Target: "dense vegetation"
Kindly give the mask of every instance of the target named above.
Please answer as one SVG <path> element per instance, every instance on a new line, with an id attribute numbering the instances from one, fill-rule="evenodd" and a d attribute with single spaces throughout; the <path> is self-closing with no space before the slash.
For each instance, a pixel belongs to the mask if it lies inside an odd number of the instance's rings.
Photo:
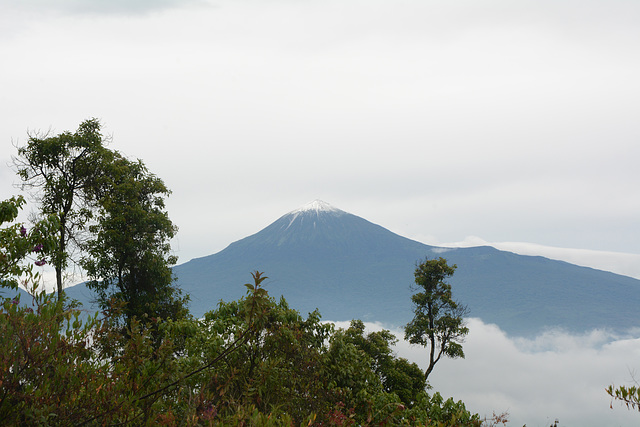
<path id="1" fill-rule="evenodd" d="M 354 321 L 348 329 L 336 329 L 330 324 L 321 323 L 317 312 L 304 318 L 283 301 L 274 301 L 259 284 L 264 277 L 255 272 L 253 285 L 248 285 L 247 296 L 238 301 L 222 303 L 202 319 L 156 320 L 156 326 L 164 332 L 162 341 L 156 346 L 151 331 L 135 319 L 125 333 L 111 324 L 111 313 L 107 312 L 82 323 L 79 319 L 79 311 L 65 306 L 66 301 L 40 292 L 27 307 L 5 298 L 0 313 L 0 368 L 2 379 L 0 402 L 0 418 L 10 425 L 160 424 L 181 425 L 480 425 L 479 416 L 470 414 L 462 403 L 443 399 L 438 393 L 426 394 L 424 375 L 416 365 L 394 355 L 391 349 L 394 337 L 387 331 L 365 334 L 363 322 Z"/>
<path id="2" fill-rule="evenodd" d="M 322 322 L 317 310 L 305 318 L 282 299 L 275 301 L 261 285 L 266 276 L 256 271 L 243 299 L 220 303 L 198 320 L 187 313 L 187 300 L 174 285 L 169 266 L 174 262 L 167 243 L 176 230 L 164 210 L 163 197 L 169 194 L 162 181 L 148 172 L 141 161 L 131 161 L 104 146 L 97 120 L 85 121 L 76 133 L 65 133 L 55 137 L 31 138 L 26 148 L 21 149 L 20 174 L 40 195 L 39 218 L 31 226 L 16 222 L 25 198 L 19 196 L 0 203 L 0 285 L 5 292 L 21 285 L 31 291 L 32 301 L 0 298 L 0 420 L 6 425 L 299 425 L 336 426 L 367 425 L 476 426 L 506 422 L 504 415 L 485 420 L 467 410 L 464 404 L 429 391 L 426 375 L 417 365 L 395 355 L 391 348 L 397 339 L 388 331 L 367 333 L 362 322 L 354 319 L 346 330 Z M 450 357 L 464 356 L 458 339 L 467 331 L 455 318 L 457 308 L 441 275 L 428 274 L 432 267 L 451 269 L 441 260 L 422 264 L 416 272 L 416 281 L 424 291 L 416 299 L 416 320 L 406 331 L 415 341 Z M 78 262 L 91 277 L 90 285 L 101 304 L 101 312 L 86 316 L 64 295 L 61 276 L 73 257 L 69 250 L 73 245 Z M 40 278 L 33 268 L 49 262 L 56 268 L 58 293 L 48 294 L 39 288 Z M 439 289 L 436 301 L 441 310 L 432 312 L 427 282 Z"/>

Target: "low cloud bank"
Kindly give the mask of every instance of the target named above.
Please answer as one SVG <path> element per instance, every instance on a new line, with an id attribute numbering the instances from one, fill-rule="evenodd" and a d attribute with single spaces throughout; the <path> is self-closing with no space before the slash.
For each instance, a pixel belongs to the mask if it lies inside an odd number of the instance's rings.
<path id="1" fill-rule="evenodd" d="M 558 418 L 560 426 L 623 426 L 640 425 L 640 413 L 628 410 L 616 401 L 610 409 L 611 400 L 604 390 L 609 384 L 626 385 L 632 383 L 634 372 L 640 370 L 640 330 L 623 337 L 614 335 L 602 330 L 595 330 L 585 334 L 574 335 L 561 331 L 547 331 L 531 339 L 509 337 L 495 325 L 485 324 L 480 319 L 468 319 L 470 331 L 464 344 L 465 359 L 441 359 L 430 377 L 432 388 L 444 396 L 464 401 L 468 409 L 483 416 L 508 411 L 511 426 L 548 427 Z M 424 348 L 411 345 L 403 340 L 403 331 L 391 329 L 399 340 L 396 346 L 396 353 L 425 368 L 427 355 Z M 368 323 L 368 330 L 381 330 L 383 325 Z M 348 323 L 338 322 L 337 327 L 347 327 Z"/>

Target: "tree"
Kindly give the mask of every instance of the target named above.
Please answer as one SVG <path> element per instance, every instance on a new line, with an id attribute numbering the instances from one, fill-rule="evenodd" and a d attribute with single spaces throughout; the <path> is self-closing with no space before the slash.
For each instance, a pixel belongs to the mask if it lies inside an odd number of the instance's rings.
<path id="1" fill-rule="evenodd" d="M 239 417 L 250 408 L 255 408 L 265 414 L 273 413 L 274 418 L 286 415 L 292 418 L 299 424 L 312 413 L 321 413 L 326 410 L 331 393 L 323 376 L 322 354 L 325 348 L 325 343 L 333 329 L 331 324 L 323 324 L 317 311 L 309 314 L 306 319 L 289 307 L 284 298 L 277 301 L 259 286 L 266 277 L 257 272 L 253 274 L 254 284 L 246 284 L 247 296 L 237 301 L 219 303 L 218 308 L 205 314 L 202 319 L 184 322 L 177 331 L 178 335 L 187 337 L 186 358 L 196 365 L 204 365 L 234 343 L 238 344 L 235 351 L 226 356 L 223 363 L 215 364 L 198 376 L 192 377 L 181 393 L 189 393 L 196 388 L 200 391 L 196 399 L 201 407 L 214 409 L 219 416 L 232 418 Z M 189 323 L 199 326 L 184 328 Z"/>
<path id="2" fill-rule="evenodd" d="M 0 417 L 5 425 L 75 425 L 99 411 L 109 414 L 110 420 L 118 420 L 123 414 L 127 416 L 132 410 L 124 392 L 130 390 L 132 385 L 118 380 L 123 364 L 111 357 L 106 358 L 94 352 L 89 343 L 104 340 L 106 336 L 104 325 L 98 321 L 96 316 L 89 316 L 85 324 L 79 319 L 80 311 L 70 307 L 63 295 L 47 295 L 44 290 L 38 290 L 39 275 L 32 270 L 33 265 L 40 266 L 45 262 L 44 255 L 57 245 L 56 233 L 58 229 L 55 216 L 41 221 L 30 229 L 15 221 L 25 200 L 21 195 L 0 203 L 0 288 L 16 289 L 19 283 L 34 296 L 31 305 L 16 298 L 0 298 Z M 150 387 L 155 387 L 147 376 L 135 385 L 146 384 Z M 122 361 L 129 363 L 132 357 L 126 357 Z"/>
<path id="3" fill-rule="evenodd" d="M 424 375 L 416 363 L 410 363 L 406 358 L 397 358 L 392 348 L 397 342 L 396 338 L 388 329 L 369 333 L 365 335 L 365 324 L 360 320 L 352 320 L 349 328 L 344 331 L 345 338 L 370 357 L 371 361 L 371 368 L 377 375 L 385 392 L 394 393 L 398 396 L 404 405 L 411 407 L 418 401 L 418 395 L 426 390 L 426 382 Z"/>
<path id="4" fill-rule="evenodd" d="M 169 218 L 165 208 L 164 197 L 171 194 L 162 180 L 150 173 L 141 160 L 131 161 L 116 152 L 111 152 L 105 164 L 105 173 L 96 187 L 97 207 L 94 224 L 89 227 L 92 236 L 86 244 L 87 254 L 82 260 L 81 264 L 90 278 L 87 286 L 97 293 L 99 303 L 103 309 L 108 308 L 112 297 L 125 304 L 122 313 L 122 320 L 128 328 L 134 316 L 140 318 L 182 318 L 188 315 L 186 304 L 188 300 L 174 284 L 175 280 L 170 266 L 176 263 L 177 259 L 171 252 L 170 242 L 177 230 Z"/>
<path id="5" fill-rule="evenodd" d="M 98 179 L 103 172 L 102 166 L 102 157 L 105 151 L 103 138 L 100 132 L 100 123 L 96 118 L 82 122 L 75 133 L 65 132 L 55 136 L 41 135 L 30 135 L 26 145 L 18 148 L 18 157 L 13 159 L 18 174 L 24 182 L 21 188 L 34 190 L 34 195 L 39 202 L 40 217 L 53 216 L 57 217 L 56 246 L 51 255 L 51 260 L 56 272 L 56 284 L 59 297 L 63 290 L 63 271 L 67 268 L 71 253 L 81 246 L 81 235 L 92 215 L 92 211 L 95 201 L 94 194 Z"/>
<path id="6" fill-rule="evenodd" d="M 418 344 L 429 348 L 429 365 L 424 374 L 426 380 L 442 356 L 453 358 L 464 358 L 464 352 L 461 344 L 468 333 L 468 329 L 465 325 L 464 318 L 468 313 L 467 308 L 452 299 L 451 285 L 445 282 L 446 278 L 452 276 L 457 266 L 455 265 L 449 266 L 443 257 L 436 260 L 426 260 L 417 266 L 415 273 L 415 282 L 418 290 L 422 290 L 411 297 L 414 304 L 414 319 L 405 326 L 405 339 L 414 344 Z"/>

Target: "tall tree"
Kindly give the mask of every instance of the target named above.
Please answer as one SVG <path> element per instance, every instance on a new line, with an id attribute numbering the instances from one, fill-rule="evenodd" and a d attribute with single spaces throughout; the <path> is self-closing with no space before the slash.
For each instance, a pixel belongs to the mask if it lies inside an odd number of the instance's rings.
<path id="1" fill-rule="evenodd" d="M 100 123 L 96 118 L 82 122 L 76 132 L 72 133 L 67 131 L 55 136 L 41 135 L 30 135 L 25 146 L 18 148 L 18 155 L 13 161 L 23 182 L 22 188 L 32 190 L 34 196 L 39 202 L 40 217 L 56 216 L 58 227 L 55 235 L 57 243 L 51 254 L 51 260 L 56 272 L 56 284 L 59 297 L 63 290 L 63 272 L 67 267 L 72 253 L 81 246 L 81 235 L 91 217 L 95 201 L 94 196 L 99 176 L 103 173 L 102 158 L 105 152 L 104 139 L 100 131 Z"/>
<path id="2" fill-rule="evenodd" d="M 87 286 L 97 292 L 98 300 L 103 308 L 107 308 L 112 297 L 125 304 L 121 318 L 128 328 L 134 316 L 141 318 L 145 315 L 149 318 L 181 318 L 188 314 L 186 306 L 188 298 L 181 295 L 181 291 L 175 285 L 175 279 L 170 267 L 178 260 L 171 252 L 170 241 L 177 231 L 166 212 L 164 198 L 171 193 L 162 180 L 150 173 L 141 160 L 131 161 L 116 152 L 111 152 L 105 167 L 106 173 L 97 188 L 99 192 L 96 196 L 99 202 L 94 224 L 90 228 L 93 237 L 86 244 L 88 256 L 83 257 L 82 264 L 90 278 Z"/>
<path id="3" fill-rule="evenodd" d="M 445 282 L 445 279 L 453 275 L 457 266 L 455 265 L 449 266 L 443 257 L 436 260 L 426 260 L 417 266 L 415 273 L 415 280 L 416 288 L 421 291 L 411 296 L 414 304 L 414 319 L 405 326 L 405 339 L 414 344 L 419 344 L 429 349 L 429 365 L 424 374 L 426 380 L 442 356 L 453 358 L 464 358 L 464 352 L 461 344 L 468 333 L 468 329 L 465 325 L 464 318 L 468 313 L 467 308 L 452 299 L 451 285 Z"/>

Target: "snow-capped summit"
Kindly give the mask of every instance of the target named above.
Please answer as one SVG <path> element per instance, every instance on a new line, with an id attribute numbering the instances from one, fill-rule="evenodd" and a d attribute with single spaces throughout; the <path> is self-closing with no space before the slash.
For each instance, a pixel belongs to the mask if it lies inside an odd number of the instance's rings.
<path id="1" fill-rule="evenodd" d="M 289 222 L 287 228 L 299 217 L 307 217 L 310 215 L 319 218 L 325 214 L 332 214 L 328 216 L 340 216 L 347 213 L 333 206 L 328 203 L 318 199 L 313 201 L 308 203 L 297 209 L 286 214 L 283 218 L 288 218 Z"/>
<path id="2" fill-rule="evenodd" d="M 328 203 L 318 199 L 316 199 L 289 213 L 294 214 L 304 212 L 311 212 L 315 211 L 316 213 L 325 212 L 344 212 L 336 208 Z"/>

